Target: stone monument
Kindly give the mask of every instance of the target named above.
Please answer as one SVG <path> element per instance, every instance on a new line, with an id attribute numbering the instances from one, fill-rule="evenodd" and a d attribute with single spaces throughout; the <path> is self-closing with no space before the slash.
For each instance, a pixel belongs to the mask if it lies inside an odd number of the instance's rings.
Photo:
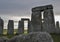
<path id="1" fill-rule="evenodd" d="M 36 9 L 37 10 L 32 9 L 32 14 L 31 19 L 31 23 L 33 27 L 33 32 L 37 32 L 41 31 L 42 25 L 40 24 L 42 24 L 41 20 L 42 22 L 41 15 L 41 11 L 39 11 Z M 34 11 L 33 12 L 33 10 L 34 10 Z"/>
<path id="2" fill-rule="evenodd" d="M 56 27 L 58 30 L 59 26 L 59 21 L 57 21 L 56 23 Z"/>
<path id="3" fill-rule="evenodd" d="M 54 33 L 55 31 L 55 24 L 53 11 L 53 6 L 51 5 L 47 5 L 43 6 L 40 6 L 32 8 L 32 16 L 31 20 L 33 28 L 33 30 L 34 32 L 43 31 L 51 33 Z M 44 18 L 42 20 L 42 13 L 43 11 L 43 16 Z M 50 30 L 51 30 L 51 31 L 50 32 Z"/>
<path id="4" fill-rule="evenodd" d="M 0 35 L 4 34 L 3 33 L 4 22 L 1 18 L 0 16 Z"/>
<path id="5" fill-rule="evenodd" d="M 7 34 L 9 35 L 13 35 L 14 33 L 14 21 L 13 20 L 9 20 L 8 23 L 8 29 Z"/>
<path id="6" fill-rule="evenodd" d="M 24 25 L 23 21 L 19 21 L 18 26 L 18 34 L 23 34 L 24 32 L 24 28 L 22 27 L 24 27 L 23 23 Z"/>

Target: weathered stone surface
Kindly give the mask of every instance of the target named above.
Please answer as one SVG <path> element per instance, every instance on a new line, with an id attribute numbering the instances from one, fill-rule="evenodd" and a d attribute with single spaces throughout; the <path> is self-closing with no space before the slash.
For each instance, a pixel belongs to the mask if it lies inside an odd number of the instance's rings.
<path id="1" fill-rule="evenodd" d="M 5 37 L 0 37 L 0 42 L 7 42 L 8 39 L 6 37 L 4 38 Z"/>
<path id="2" fill-rule="evenodd" d="M 28 20 L 28 33 L 33 32 L 33 27 L 30 20 L 29 22 Z"/>
<path id="3" fill-rule="evenodd" d="M 17 42 L 16 38 L 17 40 L 17 37 L 14 37 L 6 41 L 9 42 Z"/>
<path id="4" fill-rule="evenodd" d="M 55 34 L 60 34 L 60 28 L 55 28 Z"/>
<path id="5" fill-rule="evenodd" d="M 27 42 L 23 40 L 25 40 L 25 35 L 24 34 L 20 34 L 20 35 L 14 37 L 8 40 L 7 42 Z"/>
<path id="6" fill-rule="evenodd" d="M 53 10 L 51 9 L 46 9 L 48 10 L 44 10 L 44 22 L 43 27 L 43 31 L 47 31 L 49 33 L 54 33 L 55 31 L 55 23 L 54 19 Z"/>
<path id="7" fill-rule="evenodd" d="M 8 25 L 8 33 L 7 31 L 8 35 L 13 35 L 14 33 L 14 21 L 13 20 L 9 20 Z"/>
<path id="8" fill-rule="evenodd" d="M 31 20 L 33 28 L 34 33 L 35 32 L 40 31 L 46 31 L 50 33 L 54 33 L 55 31 L 55 24 L 53 11 L 53 6 L 51 5 L 44 5 L 46 6 L 42 6 L 38 7 L 40 6 L 33 8 L 32 9 L 32 16 Z M 43 16 L 44 18 L 43 20 L 42 17 L 42 12 L 44 12 Z M 42 21 L 43 21 L 43 22 L 42 23 Z M 53 31 L 50 31 L 51 30 Z"/>
<path id="9" fill-rule="evenodd" d="M 31 23 L 33 27 L 33 32 L 36 32 L 41 31 L 41 25 L 42 27 L 41 22 L 42 24 L 41 17 L 41 12 L 39 11 L 35 11 L 37 12 L 32 12 Z"/>
<path id="10" fill-rule="evenodd" d="M 53 9 L 53 6 L 51 5 L 46 5 L 44 6 L 40 6 L 32 8 L 32 10 L 33 12 L 38 11 L 43 11 L 49 9 Z"/>
<path id="11" fill-rule="evenodd" d="M 20 34 L 24 33 L 24 23 L 21 21 L 19 21 L 18 28 L 18 34 Z"/>
<path id="12" fill-rule="evenodd" d="M 26 38 L 27 42 L 53 42 L 53 40 L 50 34 L 45 32 L 35 32 L 33 33 L 34 32 L 30 33 L 26 36 L 25 40 Z"/>
<path id="13" fill-rule="evenodd" d="M 53 42 L 53 40 L 50 34 L 45 32 L 34 32 L 30 33 L 26 35 L 23 34 L 15 37 L 8 41 L 11 42 Z"/>
<path id="14" fill-rule="evenodd" d="M 59 26 L 59 21 L 57 21 L 56 23 L 56 27 L 58 30 Z"/>
<path id="15" fill-rule="evenodd" d="M 3 33 L 3 30 L 4 22 L 1 18 L 0 16 L 0 35 L 4 34 Z"/>

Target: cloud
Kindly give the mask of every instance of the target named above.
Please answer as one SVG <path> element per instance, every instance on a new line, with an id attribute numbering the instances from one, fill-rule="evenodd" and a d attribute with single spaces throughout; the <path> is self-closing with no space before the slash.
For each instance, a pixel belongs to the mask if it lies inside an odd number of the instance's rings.
<path id="1" fill-rule="evenodd" d="M 59 3 L 60 5 L 60 0 L 0 0 L 0 15 L 5 15 L 3 14 L 7 15 L 11 15 L 15 16 L 13 15 L 20 16 L 26 16 L 24 15 L 28 16 L 31 15 L 31 8 L 38 6 L 48 5 L 49 4 L 53 4 L 54 8 L 54 14 L 56 15 L 60 15 L 59 9 L 60 11 L 60 7 Z"/>
<path id="2" fill-rule="evenodd" d="M 22 17 L 26 18 L 27 17 L 31 19 L 31 13 L 32 15 L 31 9 L 34 7 L 41 6 L 45 5 L 52 4 L 54 8 L 53 10 L 55 15 L 55 22 L 59 20 L 60 22 L 59 18 L 60 19 L 59 17 L 60 13 L 60 0 L 0 0 L 0 18 L 1 16 L 4 21 L 4 27 L 7 28 L 8 20 L 11 19 L 15 21 L 22 19 L 20 18 Z M 17 27 L 16 24 L 15 26 Z M 15 22 L 15 23 L 16 23 L 17 22 Z"/>

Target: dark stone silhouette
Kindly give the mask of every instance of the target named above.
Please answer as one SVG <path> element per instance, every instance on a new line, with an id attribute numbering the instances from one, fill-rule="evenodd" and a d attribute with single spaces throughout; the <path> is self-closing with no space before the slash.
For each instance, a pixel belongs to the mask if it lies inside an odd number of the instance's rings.
<path id="1" fill-rule="evenodd" d="M 44 6 L 40 6 L 32 8 L 32 16 L 31 20 L 33 28 L 33 30 L 34 32 L 43 31 L 51 33 L 54 33 L 55 31 L 55 24 L 53 11 L 53 6 L 51 5 L 48 5 Z M 44 19 L 42 19 L 42 13 L 43 11 L 43 15 Z M 50 30 L 51 30 L 51 31 L 50 32 Z"/>
<path id="2" fill-rule="evenodd" d="M 8 29 L 7 34 L 9 35 L 13 35 L 14 33 L 14 24 L 13 20 L 9 20 L 8 23 Z"/>
<path id="3" fill-rule="evenodd" d="M 4 22 L 1 18 L 0 16 L 0 35 L 4 34 L 3 33 Z"/>

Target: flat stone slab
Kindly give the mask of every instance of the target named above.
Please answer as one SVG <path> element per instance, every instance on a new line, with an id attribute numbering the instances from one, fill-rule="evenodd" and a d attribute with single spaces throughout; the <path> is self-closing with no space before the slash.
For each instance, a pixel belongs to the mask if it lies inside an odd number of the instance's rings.
<path id="1" fill-rule="evenodd" d="M 45 32 L 31 32 L 33 33 L 26 34 L 22 34 L 14 37 L 10 39 L 2 38 L 0 38 L 0 42 L 53 42 L 53 40 L 50 34 Z"/>
<path id="2" fill-rule="evenodd" d="M 0 42 L 7 42 L 8 38 L 4 37 L 0 37 Z"/>
<path id="3" fill-rule="evenodd" d="M 17 36 L 16 36 L 8 41 L 11 42 L 53 42 L 53 40 L 50 34 L 45 32 L 33 32 L 25 35 L 23 35 L 25 34 Z"/>
<path id="4" fill-rule="evenodd" d="M 29 33 L 26 38 L 27 39 L 28 37 L 28 40 L 26 41 L 31 42 L 53 42 L 53 40 L 50 34 L 49 34 L 45 32 L 35 32 L 33 33 Z"/>

